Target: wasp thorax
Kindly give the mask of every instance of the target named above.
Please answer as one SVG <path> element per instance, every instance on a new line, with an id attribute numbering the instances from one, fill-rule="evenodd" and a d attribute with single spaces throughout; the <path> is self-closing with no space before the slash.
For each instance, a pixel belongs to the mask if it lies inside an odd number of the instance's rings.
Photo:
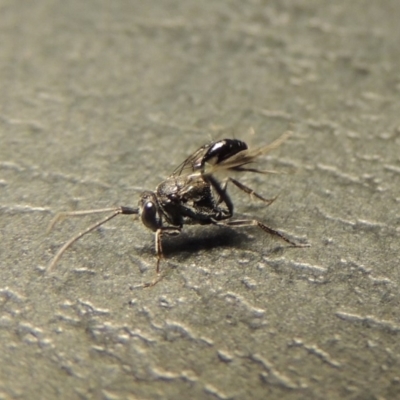
<path id="1" fill-rule="evenodd" d="M 142 222 L 145 226 L 153 231 L 155 231 L 160 228 L 161 224 L 158 214 L 158 204 L 155 193 L 148 191 L 141 193 L 140 199 L 138 203 L 139 209 L 139 214 L 141 218 Z"/>

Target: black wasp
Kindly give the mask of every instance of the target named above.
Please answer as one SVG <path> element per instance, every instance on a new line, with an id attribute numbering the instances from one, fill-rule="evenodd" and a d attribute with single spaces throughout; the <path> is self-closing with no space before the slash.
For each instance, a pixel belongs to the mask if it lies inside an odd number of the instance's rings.
<path id="1" fill-rule="evenodd" d="M 47 271 L 52 270 L 63 253 L 78 239 L 120 214 L 129 215 L 138 214 L 143 224 L 155 233 L 155 246 L 157 257 L 157 275 L 160 271 L 160 261 L 163 257 L 162 244 L 163 235 L 178 235 L 185 224 L 215 225 L 236 227 L 255 226 L 270 234 L 277 236 L 293 246 L 298 247 L 306 246 L 291 241 L 278 231 L 255 219 L 230 220 L 233 215 L 233 204 L 227 192 L 227 186 L 230 182 L 246 193 L 263 201 L 269 205 L 275 200 L 262 197 L 251 189 L 230 176 L 225 179 L 223 185 L 214 176 L 223 172 L 243 172 L 268 173 L 248 166 L 259 157 L 278 147 L 289 137 L 290 133 L 286 132 L 279 138 L 270 144 L 250 150 L 245 142 L 234 139 L 227 139 L 211 142 L 201 147 L 178 166 L 169 178 L 159 184 L 154 192 L 145 190 L 140 196 L 137 208 L 121 206 L 120 207 L 59 213 L 52 222 L 51 227 L 59 220 L 65 217 L 111 212 L 108 216 L 92 225 L 69 240 L 61 247 L 49 265 Z"/>

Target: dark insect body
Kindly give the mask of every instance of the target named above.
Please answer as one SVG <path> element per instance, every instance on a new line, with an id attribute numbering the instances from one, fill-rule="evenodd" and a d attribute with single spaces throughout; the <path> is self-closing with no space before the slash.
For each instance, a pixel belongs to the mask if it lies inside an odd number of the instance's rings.
<path id="1" fill-rule="evenodd" d="M 227 184 L 230 182 L 246 193 L 263 201 L 269 205 L 276 199 L 266 199 L 232 177 L 227 177 L 222 185 L 214 176 L 224 171 L 267 173 L 269 172 L 247 167 L 248 164 L 252 163 L 260 156 L 276 148 L 288 138 L 290 133 L 286 133 L 269 145 L 249 150 L 247 145 L 242 141 L 234 139 L 226 139 L 212 142 L 203 146 L 190 156 L 178 167 L 174 171 L 171 176 L 159 184 L 154 192 L 146 191 L 141 194 L 138 204 L 138 208 L 124 207 L 68 212 L 58 214 L 52 222 L 50 228 L 63 217 L 85 215 L 98 213 L 111 212 L 111 214 L 74 236 L 61 247 L 49 265 L 47 271 L 52 270 L 65 250 L 80 238 L 120 214 L 129 215 L 138 214 L 143 224 L 155 233 L 155 243 L 157 258 L 157 275 L 160 271 L 160 261 L 163 257 L 162 244 L 162 235 L 178 235 L 184 226 L 189 224 L 230 226 L 234 227 L 257 226 L 267 233 L 277 236 L 288 243 L 295 247 L 303 247 L 308 245 L 297 244 L 287 238 L 278 231 L 271 228 L 256 219 L 244 220 L 229 220 L 233 215 L 233 204 L 227 192 Z"/>

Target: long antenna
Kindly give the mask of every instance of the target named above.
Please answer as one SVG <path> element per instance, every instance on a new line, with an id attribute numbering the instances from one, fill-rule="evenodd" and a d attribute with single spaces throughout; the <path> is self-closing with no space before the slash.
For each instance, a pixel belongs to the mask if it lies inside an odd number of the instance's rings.
<path id="1" fill-rule="evenodd" d="M 93 224 L 83 231 L 80 232 L 68 240 L 58 251 L 46 269 L 46 273 L 50 273 L 56 265 L 63 253 L 74 243 L 83 236 L 89 233 L 97 228 L 115 217 L 120 214 L 130 215 L 133 214 L 138 214 L 138 209 L 134 209 L 129 207 L 122 206 L 117 208 L 111 208 L 88 210 L 69 212 L 63 212 L 56 215 L 56 216 L 50 224 L 49 229 L 52 229 L 55 224 L 61 219 L 65 218 L 69 216 L 80 216 L 106 212 L 112 211 L 112 214 Z"/>

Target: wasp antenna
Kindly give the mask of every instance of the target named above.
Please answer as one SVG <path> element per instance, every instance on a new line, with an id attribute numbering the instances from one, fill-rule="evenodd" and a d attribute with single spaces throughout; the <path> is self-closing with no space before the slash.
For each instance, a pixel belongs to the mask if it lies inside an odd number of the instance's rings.
<path id="1" fill-rule="evenodd" d="M 46 233 L 50 233 L 56 224 L 61 220 L 65 219 L 66 217 L 65 212 L 58 212 L 55 216 L 51 221 L 48 226 L 46 230 Z"/>
<path id="2" fill-rule="evenodd" d="M 61 222 L 68 217 L 83 216 L 100 213 L 110 212 L 114 212 L 120 210 L 122 214 L 138 214 L 138 209 L 135 209 L 127 207 L 113 207 L 111 208 L 96 209 L 84 210 L 74 211 L 60 212 L 56 214 L 49 224 L 47 229 L 47 233 L 51 231 L 58 222 Z"/>
<path id="3" fill-rule="evenodd" d="M 62 255 L 70 246 L 82 237 L 87 234 L 104 224 L 115 217 L 120 214 L 124 214 L 129 215 L 134 214 L 138 214 L 139 210 L 128 207 L 122 207 L 90 210 L 86 210 L 70 212 L 59 213 L 53 220 L 50 225 L 50 229 L 61 218 L 65 218 L 69 216 L 81 216 L 93 214 L 98 213 L 113 211 L 112 214 L 93 224 L 83 231 L 80 232 L 68 240 L 58 251 L 46 269 L 46 273 L 50 273 L 54 268 Z"/>

